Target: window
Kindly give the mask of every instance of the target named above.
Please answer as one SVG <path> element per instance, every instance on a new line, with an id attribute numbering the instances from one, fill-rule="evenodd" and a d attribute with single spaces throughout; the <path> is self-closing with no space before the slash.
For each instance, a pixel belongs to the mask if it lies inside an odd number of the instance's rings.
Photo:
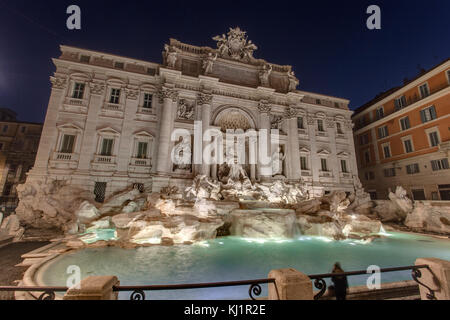
<path id="1" fill-rule="evenodd" d="M 388 128 L 387 126 L 383 126 L 383 127 L 378 128 L 378 134 L 380 139 L 382 139 L 388 136 L 389 135 Z"/>
<path id="2" fill-rule="evenodd" d="M 144 159 L 148 158 L 147 157 L 148 142 L 139 142 L 138 145 L 138 149 L 137 158 Z"/>
<path id="3" fill-rule="evenodd" d="M 420 172 L 419 165 L 420 164 L 414 163 L 416 164 L 411 164 L 406 166 L 407 174 L 415 174 Z"/>
<path id="4" fill-rule="evenodd" d="M 75 136 L 73 135 L 69 135 L 65 134 L 63 137 L 62 142 L 60 153 L 65 153 L 69 154 L 73 153 L 75 141 Z"/>
<path id="5" fill-rule="evenodd" d="M 124 63 L 120 62 L 115 62 L 114 67 L 118 69 L 124 69 Z"/>
<path id="6" fill-rule="evenodd" d="M 334 104 L 335 108 L 340 108 L 340 104 L 336 102 Z"/>
<path id="7" fill-rule="evenodd" d="M 368 180 L 374 180 L 375 178 L 374 172 L 370 171 L 369 172 L 365 172 L 365 179 Z"/>
<path id="8" fill-rule="evenodd" d="M 369 143 L 369 137 L 367 133 L 360 136 L 360 143 L 361 145 L 365 145 Z"/>
<path id="9" fill-rule="evenodd" d="M 435 106 L 432 106 L 420 111 L 420 115 L 421 117 L 422 123 L 425 123 L 433 120 L 437 118 L 436 109 L 435 111 Z"/>
<path id="10" fill-rule="evenodd" d="M 0 151 L 3 150 L 3 143 L 0 143 Z"/>
<path id="11" fill-rule="evenodd" d="M 387 177 L 395 177 L 396 175 L 395 168 L 386 168 L 388 169 L 384 169 L 384 176 Z"/>
<path id="12" fill-rule="evenodd" d="M 437 130 L 429 133 L 429 139 L 431 147 L 435 147 L 439 145 L 440 142 Z"/>
<path id="13" fill-rule="evenodd" d="M 446 170 L 450 168 L 448 158 L 443 158 L 445 159 L 435 160 L 431 161 L 432 169 L 433 171 Z"/>
<path id="14" fill-rule="evenodd" d="M 72 97 L 76 99 L 83 99 L 85 87 L 85 84 L 83 83 L 75 83 Z"/>
<path id="15" fill-rule="evenodd" d="M 95 197 L 95 201 L 99 203 L 103 203 L 105 200 L 105 196 L 107 184 L 106 182 L 95 182 L 94 193 Z"/>
<path id="16" fill-rule="evenodd" d="M 446 71 L 447 77 L 449 83 L 450 85 L 450 69 Z"/>
<path id="17" fill-rule="evenodd" d="M 301 170 L 309 170 L 308 167 L 307 162 L 307 158 L 305 157 L 300 157 L 301 166 Z"/>
<path id="18" fill-rule="evenodd" d="M 319 119 L 318 122 L 318 131 L 320 132 L 324 132 L 324 129 L 323 120 Z"/>
<path id="19" fill-rule="evenodd" d="M 421 97 L 422 98 L 424 98 L 430 95 L 428 85 L 426 82 L 425 84 L 424 84 L 420 86 L 419 85 L 419 89 Z"/>
<path id="20" fill-rule="evenodd" d="M 298 117 L 297 119 L 298 125 L 298 129 L 304 129 L 304 122 L 303 117 Z"/>
<path id="21" fill-rule="evenodd" d="M 380 107 L 376 109 L 376 119 L 378 120 L 384 117 L 384 108 L 382 107 Z"/>
<path id="22" fill-rule="evenodd" d="M 400 98 L 395 99 L 395 109 L 396 111 L 401 109 L 405 107 L 406 105 L 406 100 L 405 96 L 401 96 Z"/>
<path id="23" fill-rule="evenodd" d="M 337 132 L 338 134 L 342 134 L 344 133 L 342 129 L 342 124 L 338 122 L 336 124 L 337 128 Z"/>
<path id="24" fill-rule="evenodd" d="M 371 200 L 376 200 L 378 199 L 377 194 L 377 192 L 375 191 L 371 191 L 367 192 L 369 193 Z"/>
<path id="25" fill-rule="evenodd" d="M 321 100 L 320 99 L 316 99 L 316 104 L 321 105 Z"/>
<path id="26" fill-rule="evenodd" d="M 413 200 L 426 200 L 425 194 L 423 189 L 414 189 L 412 190 Z"/>
<path id="27" fill-rule="evenodd" d="M 341 169 L 343 173 L 348 173 L 347 167 L 347 163 L 346 160 L 341 160 Z"/>
<path id="28" fill-rule="evenodd" d="M 151 76 L 155 76 L 156 74 L 156 69 L 152 68 L 147 68 L 147 74 Z"/>
<path id="29" fill-rule="evenodd" d="M 323 159 L 322 157 L 321 162 L 321 167 L 323 172 L 327 172 L 328 170 L 327 163 L 327 159 Z"/>
<path id="30" fill-rule="evenodd" d="M 118 104 L 120 100 L 120 95 L 121 91 L 122 90 L 113 88 L 114 89 L 111 89 L 110 103 L 117 104 Z"/>
<path id="31" fill-rule="evenodd" d="M 152 102 L 153 96 L 151 94 L 147 93 L 144 94 L 144 99 L 143 108 L 152 108 Z"/>
<path id="32" fill-rule="evenodd" d="M 410 122 L 409 117 L 403 117 L 405 118 L 401 118 L 400 121 L 401 128 L 403 131 L 409 129 L 410 127 Z"/>
<path id="33" fill-rule="evenodd" d="M 389 145 L 385 145 L 383 146 L 384 158 L 386 159 L 391 157 L 391 152 L 390 147 Z"/>
<path id="34" fill-rule="evenodd" d="M 112 156 L 112 149 L 114 141 L 113 139 L 103 139 L 102 144 L 101 155 L 104 156 Z"/>
<path id="35" fill-rule="evenodd" d="M 411 139 L 406 139 L 403 141 L 405 150 L 406 153 L 410 153 L 414 151 L 413 148 Z"/>
<path id="36" fill-rule="evenodd" d="M 364 152 L 364 156 L 365 162 L 366 164 L 370 163 L 371 159 L 370 161 L 370 154 L 369 150 L 367 150 Z"/>
<path id="37" fill-rule="evenodd" d="M 6 133 L 8 130 L 8 125 L 4 125 L 3 128 L 3 133 Z"/>
<path id="38" fill-rule="evenodd" d="M 21 127 L 21 133 L 25 133 L 26 131 L 26 127 Z"/>
<path id="39" fill-rule="evenodd" d="M 81 55 L 80 60 L 80 62 L 85 63 L 90 63 L 90 56 L 85 55 Z"/>

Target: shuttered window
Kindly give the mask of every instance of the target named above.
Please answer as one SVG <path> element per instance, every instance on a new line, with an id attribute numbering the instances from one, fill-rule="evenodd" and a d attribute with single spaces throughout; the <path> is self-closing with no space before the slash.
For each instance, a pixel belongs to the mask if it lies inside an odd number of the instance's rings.
<path id="1" fill-rule="evenodd" d="M 435 111 L 435 106 L 432 106 L 420 111 L 420 115 L 421 117 L 422 123 L 425 123 L 433 120 L 437 118 L 436 109 Z"/>

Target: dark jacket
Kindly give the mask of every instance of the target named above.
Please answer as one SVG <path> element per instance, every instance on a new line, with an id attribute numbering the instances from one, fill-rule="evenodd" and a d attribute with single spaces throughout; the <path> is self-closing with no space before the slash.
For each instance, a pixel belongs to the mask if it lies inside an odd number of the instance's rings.
<path id="1" fill-rule="evenodd" d="M 332 279 L 331 279 L 334 285 L 334 289 L 336 296 L 336 298 L 341 299 L 345 299 L 345 298 L 347 294 L 348 284 L 347 277 L 345 276 L 333 276 Z"/>

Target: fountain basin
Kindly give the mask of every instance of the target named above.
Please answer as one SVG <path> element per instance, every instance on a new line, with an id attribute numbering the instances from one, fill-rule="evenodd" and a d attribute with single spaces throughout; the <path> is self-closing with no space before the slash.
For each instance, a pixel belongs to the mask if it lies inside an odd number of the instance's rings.
<path id="1" fill-rule="evenodd" d="M 376 265 L 382 268 L 413 265 L 418 257 L 433 257 L 450 260 L 450 240 L 433 237 L 404 233 L 391 233 L 386 237 L 368 243 L 356 240 L 333 241 L 331 238 L 302 236 L 291 240 L 281 239 L 264 240 L 235 237 L 228 237 L 201 242 L 190 246 L 180 245 L 168 247 L 159 246 L 145 247 L 128 250 L 113 247 L 85 249 L 65 254 L 45 264 L 38 272 L 37 281 L 39 285 L 64 286 L 68 277 L 67 268 L 73 265 L 80 266 L 82 278 L 95 275 L 116 275 L 120 280 L 122 285 L 147 285 L 197 283 L 265 278 L 272 269 L 293 268 L 308 274 L 330 273 L 333 263 L 340 261 L 345 271 L 366 270 L 371 265 Z M 147 295 L 149 299 L 178 299 L 203 300 L 226 299 L 248 299 L 247 287 L 225 288 L 152 292 Z M 381 281 L 385 283 L 412 279 L 409 271 L 382 274 Z M 349 277 L 350 286 L 364 285 L 369 275 Z M 122 293 L 120 299 L 128 299 L 130 294 Z M 267 295 L 267 287 L 263 287 L 262 297 Z"/>

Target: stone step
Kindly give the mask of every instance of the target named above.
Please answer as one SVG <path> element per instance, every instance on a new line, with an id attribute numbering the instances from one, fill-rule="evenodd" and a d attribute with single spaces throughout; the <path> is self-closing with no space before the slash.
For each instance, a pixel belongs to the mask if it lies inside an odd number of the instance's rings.
<path id="1" fill-rule="evenodd" d="M 14 236 L 8 235 L 0 235 L 0 246 L 3 246 L 13 242 L 14 238 Z"/>

